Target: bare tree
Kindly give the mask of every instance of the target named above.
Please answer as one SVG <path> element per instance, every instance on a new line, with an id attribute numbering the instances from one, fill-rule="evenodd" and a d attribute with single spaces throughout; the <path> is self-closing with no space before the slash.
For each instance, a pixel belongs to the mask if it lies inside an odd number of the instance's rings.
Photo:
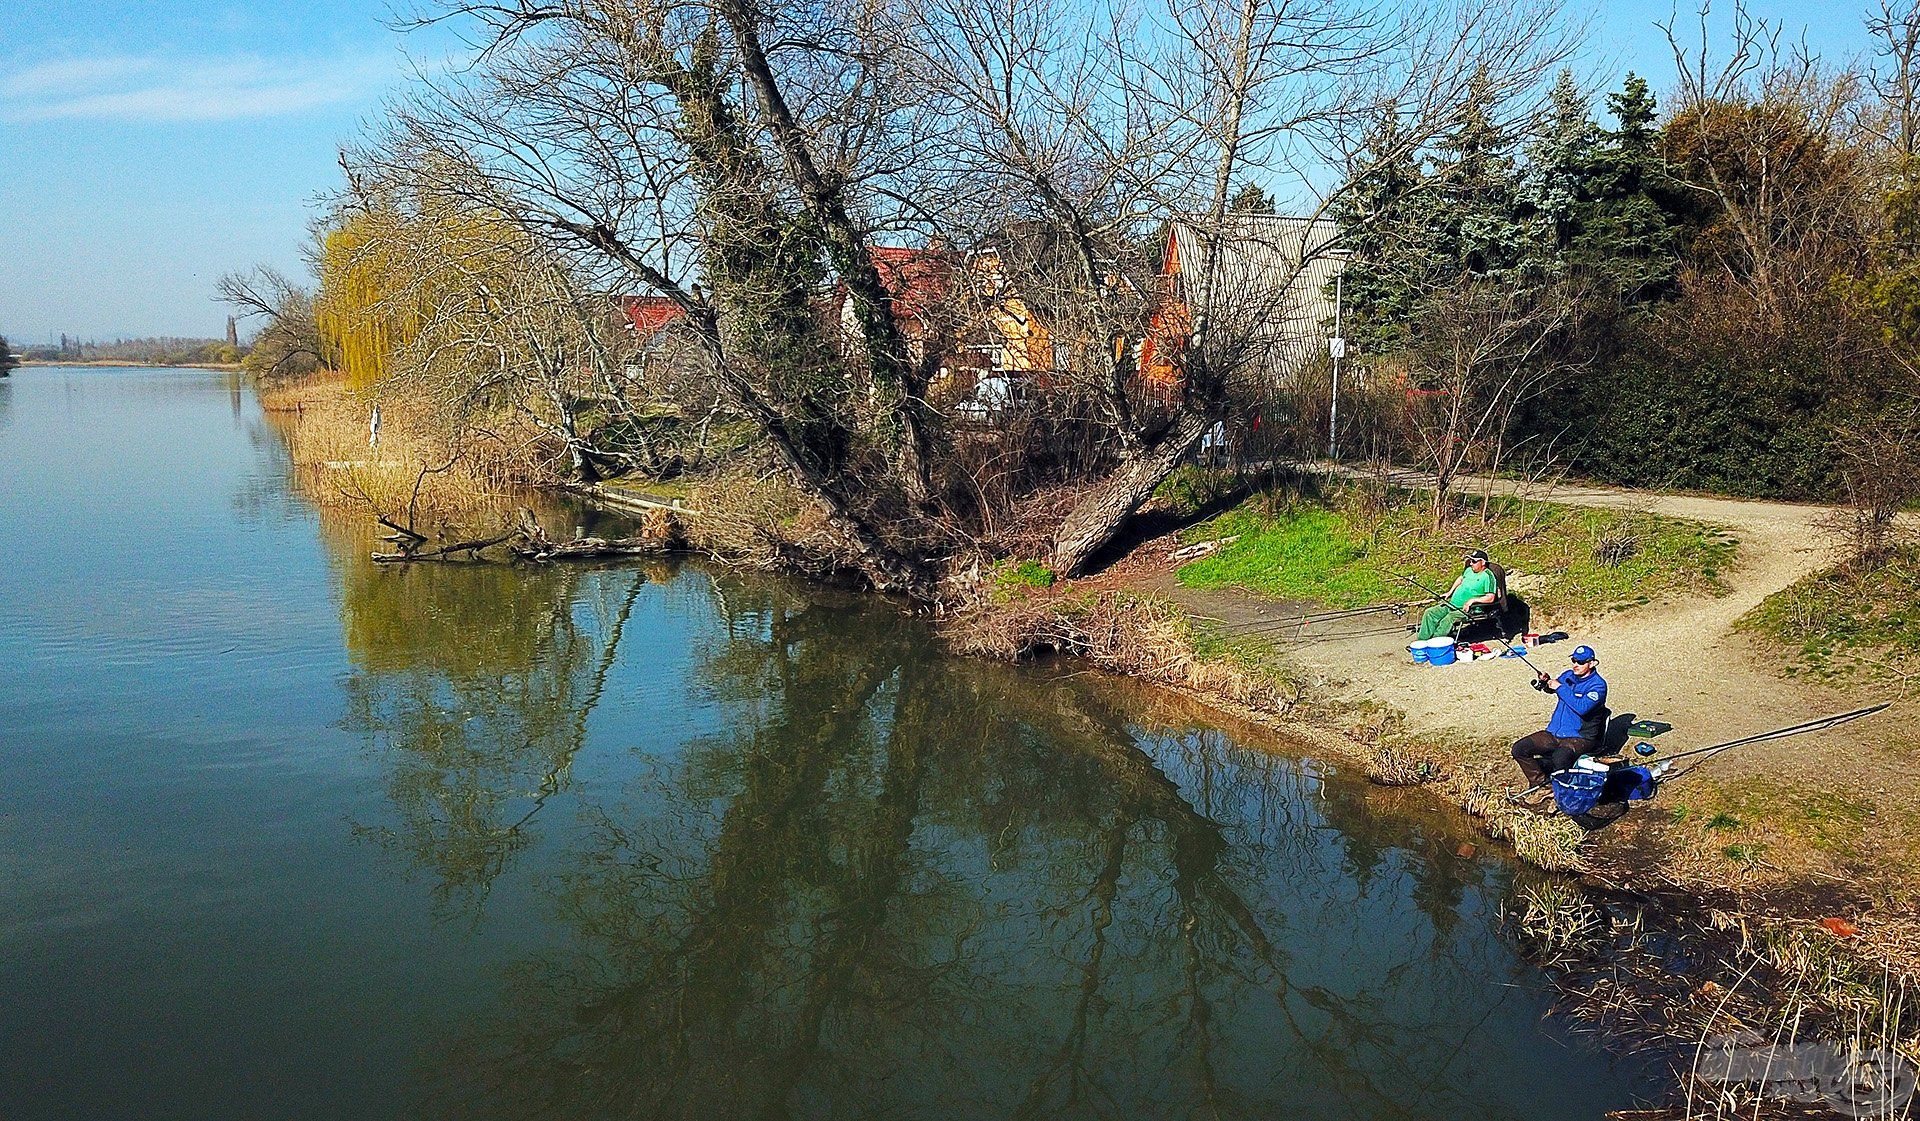
<path id="1" fill-rule="evenodd" d="M 312 293 L 278 271 L 264 265 L 250 272 L 224 275 L 218 285 L 221 300 L 236 309 L 240 317 L 264 320 L 244 364 L 258 378 L 302 377 L 328 364 L 328 350 L 317 324 Z"/>
<path id="2" fill-rule="evenodd" d="M 1459 474 L 1480 458 L 1495 459 L 1504 446 L 1514 413 L 1554 381 L 1578 369 L 1552 344 L 1571 323 L 1577 307 L 1570 288 L 1560 284 L 1519 291 L 1470 278 L 1430 297 L 1407 355 L 1410 379 L 1420 387 L 1409 400 L 1409 423 L 1424 463 L 1434 474 L 1432 524 L 1437 531 L 1445 521 Z"/>
<path id="3" fill-rule="evenodd" d="M 1785 323 L 1799 296 L 1824 291 L 1838 255 L 1863 247 L 1860 206 L 1871 165 L 1863 157 L 1860 135 L 1862 77 L 1851 69 L 1829 69 L 1802 44 L 1783 41 L 1781 25 L 1751 16 L 1738 0 L 1718 55 L 1709 28 L 1710 3 L 1700 4 L 1697 36 L 1685 40 L 1676 17 L 1662 26 L 1680 74 L 1673 114 L 1666 131 L 1672 173 L 1710 213 L 1704 236 L 1695 240 L 1694 255 L 1711 278 L 1745 292 L 1771 321 Z"/>
<path id="4" fill-rule="evenodd" d="M 1877 40 L 1876 55 L 1885 62 L 1868 70 L 1865 79 L 1884 110 L 1879 131 L 1882 143 L 1900 158 L 1910 159 L 1920 153 L 1920 5 L 1908 0 L 1880 0 L 1876 8 L 1868 13 L 1866 23 L 1869 34 Z"/>

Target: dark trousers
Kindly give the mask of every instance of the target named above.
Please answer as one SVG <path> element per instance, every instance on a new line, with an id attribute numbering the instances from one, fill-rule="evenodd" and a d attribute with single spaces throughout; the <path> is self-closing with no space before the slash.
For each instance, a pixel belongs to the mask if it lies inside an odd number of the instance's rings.
<path id="1" fill-rule="evenodd" d="M 1530 784 L 1537 786 L 1546 783 L 1550 773 L 1571 767 L 1578 757 L 1593 750 L 1593 746 L 1588 741 L 1575 737 L 1559 737 L 1541 729 L 1513 743 L 1512 755 Z"/>

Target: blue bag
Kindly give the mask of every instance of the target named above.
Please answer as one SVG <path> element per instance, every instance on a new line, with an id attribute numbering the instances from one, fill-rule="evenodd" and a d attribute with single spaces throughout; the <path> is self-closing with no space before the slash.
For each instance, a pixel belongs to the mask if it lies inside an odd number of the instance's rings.
<path id="1" fill-rule="evenodd" d="M 1561 812 L 1571 817 L 1590 812 L 1600 800 L 1607 783 L 1608 772 L 1587 770 L 1576 767 L 1555 772 L 1550 778 L 1554 799 Z"/>
<path id="2" fill-rule="evenodd" d="M 1622 777 L 1623 788 L 1626 799 L 1630 801 L 1651 799 L 1657 793 L 1658 781 L 1647 766 L 1635 766 L 1618 769 Z"/>

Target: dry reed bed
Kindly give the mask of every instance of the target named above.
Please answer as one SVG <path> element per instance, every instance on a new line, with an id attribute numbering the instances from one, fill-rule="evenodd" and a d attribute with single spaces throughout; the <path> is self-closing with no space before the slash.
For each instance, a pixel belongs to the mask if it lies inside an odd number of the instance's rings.
<path id="1" fill-rule="evenodd" d="M 521 488 L 556 482 L 551 469 L 552 450 L 539 433 L 507 423 L 455 440 L 444 424 L 420 407 L 397 401 L 381 402 L 381 423 L 377 443 L 370 438 L 374 400 L 356 393 L 337 375 L 322 375 L 295 383 L 262 387 L 258 395 L 267 419 L 282 436 L 304 495 L 323 506 L 366 509 L 403 522 L 410 516 L 447 519 L 504 509 Z"/>

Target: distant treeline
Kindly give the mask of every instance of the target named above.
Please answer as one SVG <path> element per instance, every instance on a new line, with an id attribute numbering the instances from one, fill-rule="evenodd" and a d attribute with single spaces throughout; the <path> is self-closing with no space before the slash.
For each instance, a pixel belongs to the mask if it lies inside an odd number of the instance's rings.
<path id="1" fill-rule="evenodd" d="M 63 335 L 59 342 L 36 345 L 23 345 L 19 355 L 26 361 L 95 361 L 158 365 L 197 364 L 236 364 L 243 359 L 249 348 L 214 338 L 190 338 L 165 336 L 115 340 L 110 342 L 86 341 Z"/>

